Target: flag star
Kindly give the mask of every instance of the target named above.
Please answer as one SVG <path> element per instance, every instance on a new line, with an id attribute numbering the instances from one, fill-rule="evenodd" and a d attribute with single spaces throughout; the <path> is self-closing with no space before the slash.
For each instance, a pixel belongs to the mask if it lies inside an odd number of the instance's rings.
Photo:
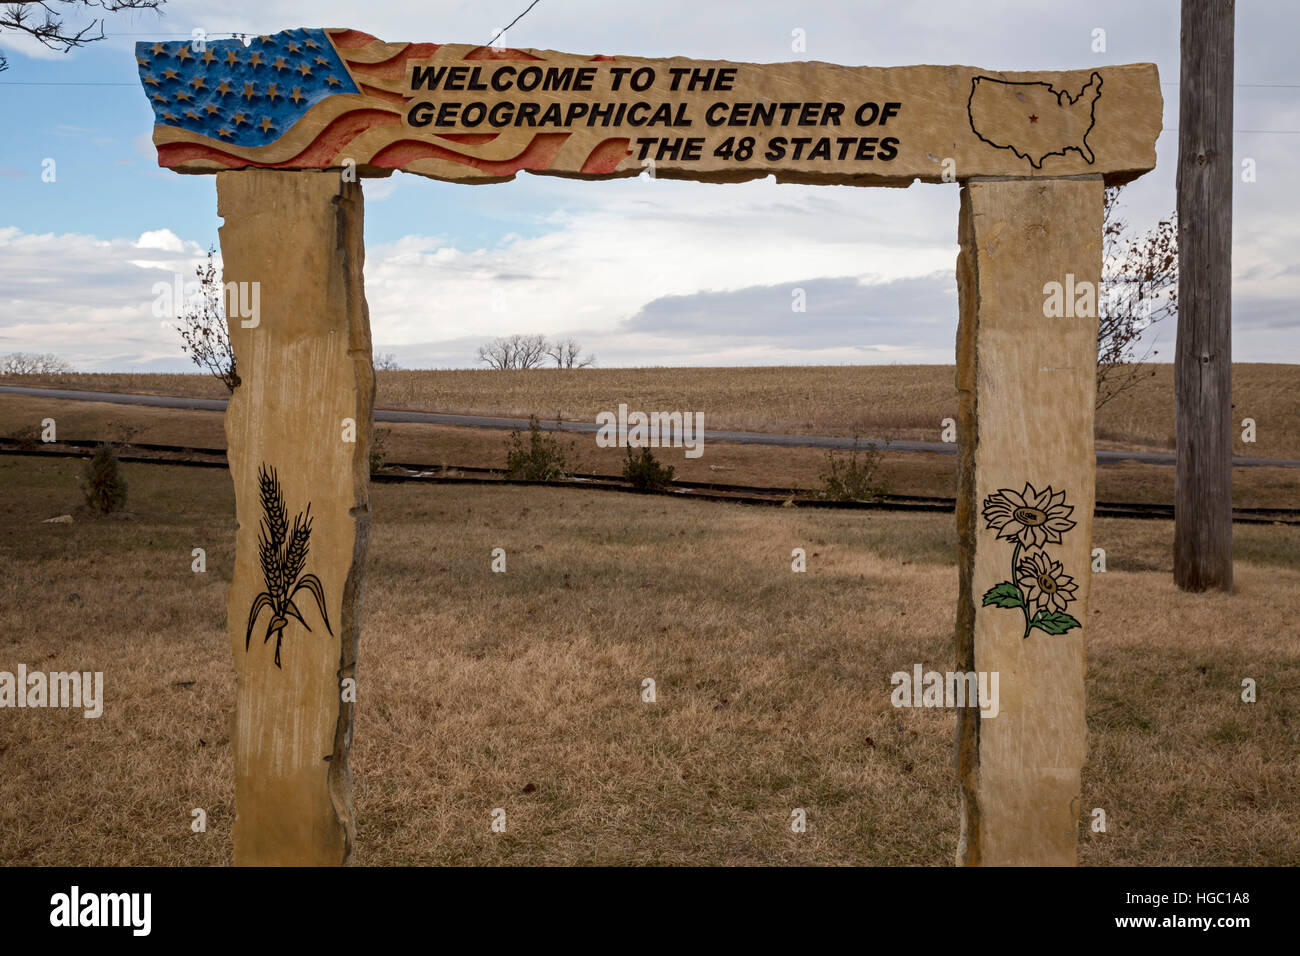
<path id="1" fill-rule="evenodd" d="M 216 61 L 216 57 L 211 49 L 206 49 L 203 56 L 200 59 L 206 66 Z"/>
<path id="2" fill-rule="evenodd" d="M 327 85 L 331 86 L 340 85 L 340 82 L 335 76 L 331 75 L 326 78 Z"/>
<path id="3" fill-rule="evenodd" d="M 194 58 L 185 44 L 182 44 L 176 54 L 176 58 L 183 64 L 186 60 Z"/>
<path id="4" fill-rule="evenodd" d="M 328 66 L 330 65 L 330 61 L 322 56 L 317 56 L 314 61 L 317 65 Z"/>
<path id="5" fill-rule="evenodd" d="M 226 61 L 227 65 L 232 66 L 237 65 L 239 61 L 235 49 L 228 49 L 226 56 Z"/>
<path id="6" fill-rule="evenodd" d="M 228 129 L 222 128 L 218 130 L 218 136 L 229 137 L 234 134 Z"/>
<path id="7" fill-rule="evenodd" d="M 262 132 L 266 133 L 275 128 L 268 117 L 264 116 L 259 126 Z"/>
<path id="8" fill-rule="evenodd" d="M 240 125 L 248 122 L 246 113 L 240 112 L 235 112 L 231 118 L 231 122 L 238 128 Z"/>
<path id="9" fill-rule="evenodd" d="M 182 89 L 177 91 L 173 95 L 177 101 L 188 101 L 192 99 L 191 95 Z"/>
<path id="10" fill-rule="evenodd" d="M 184 114 L 187 118 L 197 121 L 201 119 L 201 118 L 194 110 L 190 109 L 185 111 Z"/>
<path id="11" fill-rule="evenodd" d="M 151 53 L 156 56 L 161 55 L 166 55 L 166 49 L 164 45 L 160 43 L 154 43 L 150 49 Z"/>
<path id="12" fill-rule="evenodd" d="M 261 52 L 253 52 L 250 56 L 249 63 L 250 67 L 254 69 L 259 66 L 266 65 L 261 61 Z"/>
<path id="13" fill-rule="evenodd" d="M 245 83 L 242 95 L 245 99 L 251 100 L 259 95 L 255 89 L 255 83 Z"/>
<path id="14" fill-rule="evenodd" d="M 226 95 L 232 92 L 230 88 L 228 80 L 221 80 L 218 87 L 215 92 L 220 96 L 224 97 Z"/>
<path id="15" fill-rule="evenodd" d="M 298 72 L 304 77 L 311 76 L 311 67 L 305 62 L 298 67 Z"/>
<path id="16" fill-rule="evenodd" d="M 144 84 L 159 86 L 159 81 L 151 75 L 146 75 L 143 80 Z"/>
<path id="17" fill-rule="evenodd" d="M 285 58 L 281 56 L 276 58 L 272 65 L 277 71 L 282 71 L 287 68 Z"/>
<path id="18" fill-rule="evenodd" d="M 309 38 L 304 40 L 304 46 L 311 49 L 319 49 L 318 44 L 317 44 Z"/>
<path id="19" fill-rule="evenodd" d="M 179 122 L 179 119 L 173 114 L 169 111 L 164 111 L 164 119 L 171 122 Z"/>
<path id="20" fill-rule="evenodd" d="M 282 95 L 278 90 L 278 83 L 269 83 L 265 96 L 273 102 Z"/>
<path id="21" fill-rule="evenodd" d="M 208 103 L 204 108 L 209 115 L 210 116 L 219 112 L 219 107 L 214 104 Z"/>
<path id="22" fill-rule="evenodd" d="M 153 95 L 152 99 L 157 102 L 166 103 L 170 102 L 167 97 L 159 93 Z"/>
<path id="23" fill-rule="evenodd" d="M 201 75 L 196 74 L 189 83 L 196 91 L 205 88 L 205 77 Z"/>
<path id="24" fill-rule="evenodd" d="M 300 48 L 298 44 L 291 42 L 288 45 L 287 49 L 290 54 L 299 52 Z"/>
<path id="25" fill-rule="evenodd" d="M 302 94 L 301 87 L 294 86 L 292 92 L 289 98 L 296 104 L 301 100 L 306 98 Z"/>
<path id="26" fill-rule="evenodd" d="M 138 65 L 142 67 L 146 67 L 150 65 L 150 61 L 148 59 L 140 57 L 136 57 Z"/>
<path id="27" fill-rule="evenodd" d="M 163 76 L 165 80 L 175 80 L 179 79 L 179 73 L 174 69 L 168 68 L 163 71 Z"/>
<path id="28" fill-rule="evenodd" d="M 263 45 L 270 44 L 274 45 L 276 41 L 272 37 L 264 35 L 259 37 Z"/>

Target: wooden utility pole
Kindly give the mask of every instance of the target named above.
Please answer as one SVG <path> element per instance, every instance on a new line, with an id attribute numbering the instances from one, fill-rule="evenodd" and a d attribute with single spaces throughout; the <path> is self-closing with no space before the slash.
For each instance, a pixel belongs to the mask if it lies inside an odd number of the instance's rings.
<path id="1" fill-rule="evenodd" d="M 1177 462 L 1174 574 L 1177 587 L 1192 591 L 1233 588 L 1232 525 L 1231 275 L 1233 158 L 1234 0 L 1181 0 L 1181 59 L 1177 206 L 1179 225 L 1179 310 L 1175 364 Z"/>

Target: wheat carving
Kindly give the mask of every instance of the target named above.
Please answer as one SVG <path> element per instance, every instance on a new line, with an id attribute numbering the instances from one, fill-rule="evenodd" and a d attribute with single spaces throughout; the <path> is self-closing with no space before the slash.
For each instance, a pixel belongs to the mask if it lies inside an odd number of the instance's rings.
<path id="1" fill-rule="evenodd" d="M 290 618 L 298 620 L 308 632 L 312 631 L 294 599 L 304 589 L 313 597 L 328 632 L 333 635 L 326 610 L 323 586 L 315 574 L 303 572 L 307 562 L 312 522 L 309 502 L 306 511 L 296 514 L 291 528 L 276 469 L 259 466 L 259 489 L 264 514 L 260 525 L 259 556 L 266 589 L 256 596 L 249 614 L 246 636 L 246 652 L 249 647 L 254 625 L 262 611 L 269 608 L 273 612 L 264 637 L 264 644 L 276 635 L 274 663 L 281 668 L 280 652 L 285 630 Z"/>

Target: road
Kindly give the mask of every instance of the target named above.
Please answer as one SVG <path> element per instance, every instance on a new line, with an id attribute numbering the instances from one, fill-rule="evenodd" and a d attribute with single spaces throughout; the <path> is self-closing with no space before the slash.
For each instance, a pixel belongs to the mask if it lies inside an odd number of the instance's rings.
<path id="1" fill-rule="evenodd" d="M 226 400 L 130 394 L 21 386 L 0 386 L 0 394 L 14 394 L 43 398 L 225 412 Z M 506 430 L 525 430 L 530 425 L 526 419 L 461 415 L 389 409 L 375 409 L 375 421 L 393 423 L 420 423 L 449 426 Z M 704 429 L 704 441 L 791 447 L 806 446 L 830 449 L 852 449 L 854 439 L 828 436 L 788 435 L 769 433 Z M 1174 466 L 1177 457 L 1171 453 L 1105 450 L 1097 450 L 1096 455 L 1098 463 L 1107 464 L 1125 461 Z M 956 446 L 950 442 L 888 441 L 890 452 L 915 452 L 956 454 Z M 1233 466 L 1260 466 L 1300 468 L 1300 461 L 1285 459 L 1234 457 Z M 593 422 L 563 422 L 562 431 L 581 433 L 596 433 L 600 427 Z M 863 439 L 860 444 L 879 447 L 885 444 L 881 439 Z M 540 422 L 543 429 L 555 430 L 555 422 Z"/>

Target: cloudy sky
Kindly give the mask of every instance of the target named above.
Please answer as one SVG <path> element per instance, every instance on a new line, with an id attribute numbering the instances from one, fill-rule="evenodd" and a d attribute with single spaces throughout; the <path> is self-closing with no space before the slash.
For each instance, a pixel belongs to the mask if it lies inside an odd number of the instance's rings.
<path id="1" fill-rule="evenodd" d="M 454 186 L 400 173 L 366 183 L 366 288 L 376 352 L 393 352 L 405 367 L 466 367 L 487 337 L 521 331 L 575 337 L 606 366 L 952 362 L 956 320 L 957 187 L 919 184 L 903 190 L 777 185 L 769 181 L 723 186 L 645 179 L 591 183 L 522 175 L 509 184 Z M 389 40 L 485 43 L 528 4 L 528 0 L 319 2 L 167 0 L 161 17 L 145 12 L 110 18 L 110 39 L 69 55 L 53 54 L 0 33 L 11 66 L 0 79 L 0 351 L 55 352 L 84 370 L 188 370 L 176 333 L 153 314 L 154 285 L 191 271 L 218 233 L 214 180 L 158 170 L 151 140 L 153 117 L 137 82 L 132 43 L 188 37 L 193 29 L 261 34 L 299 26 L 349 26 Z M 1158 143 L 1158 168 L 1124 190 L 1125 214 L 1133 225 L 1146 228 L 1175 208 L 1179 25 L 1177 0 L 1064 4 L 1027 0 L 888 2 L 825 0 L 611 4 L 577 0 L 543 0 L 507 35 L 509 45 L 595 53 L 769 62 L 806 58 L 854 65 L 963 64 L 995 69 L 1074 69 L 1141 61 L 1157 62 L 1165 96 L 1165 131 Z M 1237 5 L 1235 160 L 1255 159 L 1257 178 L 1234 189 L 1234 357 L 1240 361 L 1300 362 L 1300 195 L 1295 188 L 1300 131 L 1299 5 L 1287 0 L 1248 0 Z M 1154 328 L 1161 359 L 1172 355 L 1173 328 Z M 805 290 L 807 312 L 790 311 L 794 289 Z M 1096 28 L 1106 30 L 1106 52 L 1092 51 Z M 794 30 L 805 33 L 807 51 L 791 52 Z M 54 160 L 54 182 L 41 179 L 45 161 Z"/>

